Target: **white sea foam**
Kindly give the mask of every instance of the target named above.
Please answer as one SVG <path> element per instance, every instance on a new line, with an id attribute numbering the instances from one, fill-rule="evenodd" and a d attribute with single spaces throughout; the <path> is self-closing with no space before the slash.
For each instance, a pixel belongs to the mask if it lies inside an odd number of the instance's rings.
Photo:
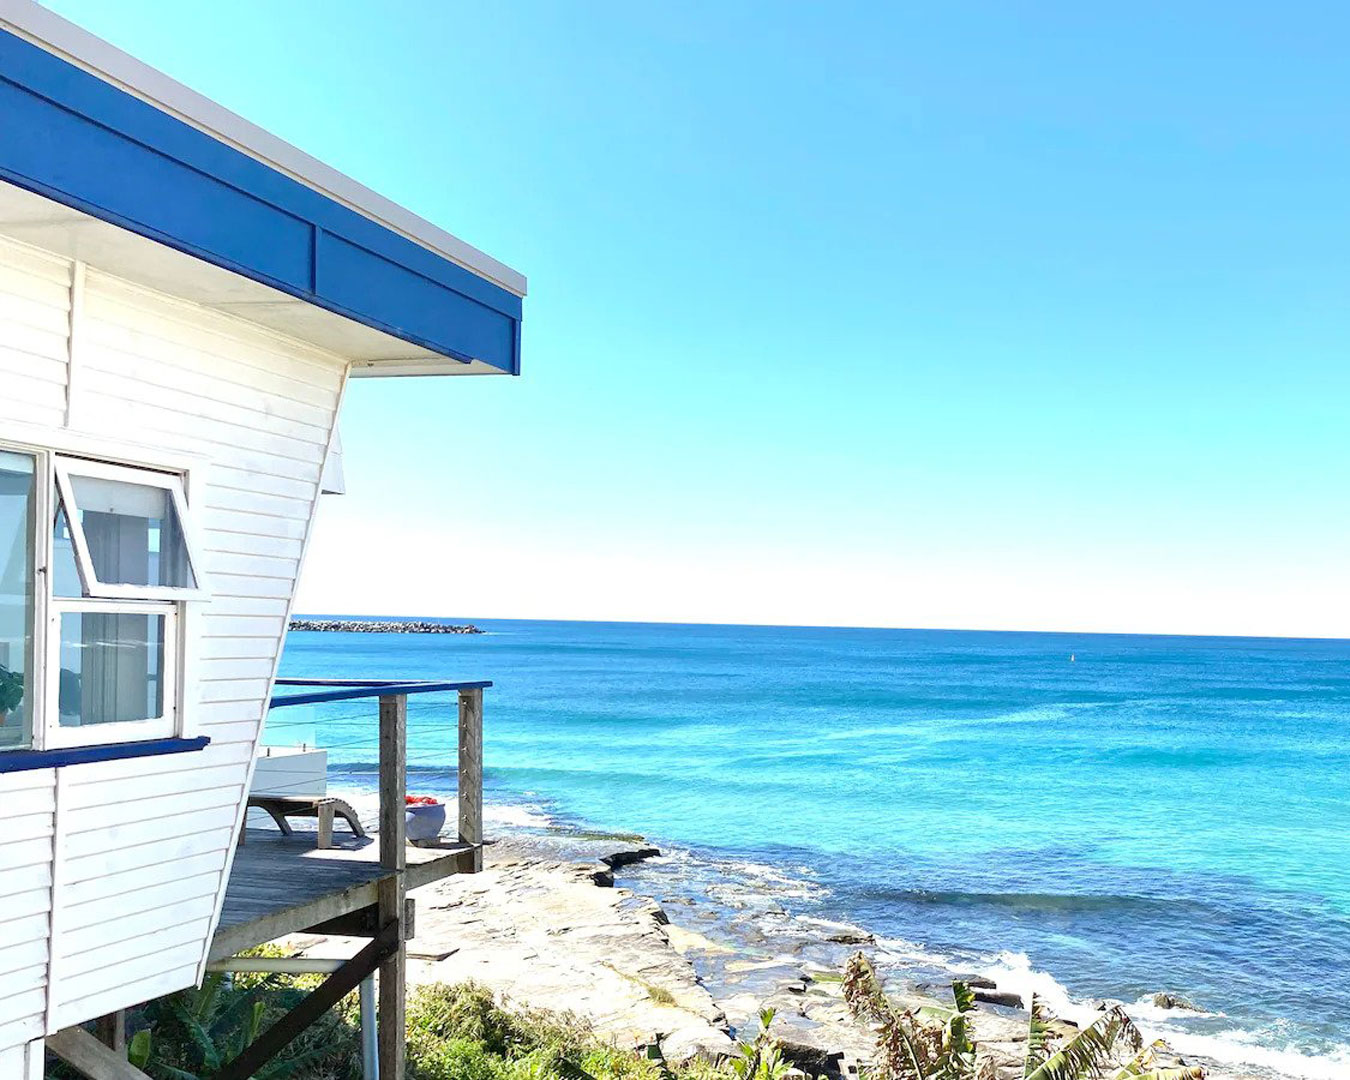
<path id="1" fill-rule="evenodd" d="M 1312 1056 L 1291 1045 L 1276 1047 L 1258 1041 L 1258 1035 L 1238 1029 L 1214 1033 L 1193 1032 L 1182 1026 L 1188 1021 L 1220 1018 L 1222 1014 L 1157 1008 L 1148 998 L 1125 1007 L 1148 1040 L 1163 1039 L 1177 1053 L 1185 1057 L 1202 1057 L 1227 1068 L 1258 1069 L 1273 1077 L 1296 1078 L 1300 1080 L 1346 1080 L 1350 1075 L 1350 1045 L 1342 1045 L 1329 1054 Z M 1050 973 L 1036 970 L 1025 953 L 1001 952 L 980 972 L 996 982 L 1000 990 L 1018 993 L 1028 1003 L 1033 993 L 1058 1016 L 1083 1026 L 1097 1015 L 1090 1003 L 1074 999 Z M 1214 1074 L 1217 1080 L 1225 1074 Z"/>
<path id="2" fill-rule="evenodd" d="M 539 807 L 526 804 L 486 804 L 483 809 L 484 822 L 510 827 L 531 828 L 542 828 L 552 824 L 552 819 Z"/>

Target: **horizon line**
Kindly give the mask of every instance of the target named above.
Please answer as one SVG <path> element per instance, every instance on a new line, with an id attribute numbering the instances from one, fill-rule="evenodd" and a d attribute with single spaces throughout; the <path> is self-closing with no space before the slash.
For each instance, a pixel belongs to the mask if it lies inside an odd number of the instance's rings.
<path id="1" fill-rule="evenodd" d="M 1097 637 L 1156 637 L 1259 641 L 1350 642 L 1350 637 L 1285 634 L 1239 634 L 1090 630 L 1049 630 L 959 627 L 931 627 L 880 625 L 696 621 L 669 619 L 605 619 L 443 616 L 439 615 L 292 611 L 287 621 L 297 618 L 431 620 L 453 623 L 498 622 L 574 623 L 579 624 L 634 626 L 716 627 L 755 629 L 887 631 L 909 633 L 973 633 L 1078 636 Z"/>

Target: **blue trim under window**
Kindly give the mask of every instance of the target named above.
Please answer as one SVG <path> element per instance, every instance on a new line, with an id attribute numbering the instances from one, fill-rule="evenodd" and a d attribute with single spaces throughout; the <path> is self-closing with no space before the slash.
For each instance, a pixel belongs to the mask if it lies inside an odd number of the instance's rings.
<path id="1" fill-rule="evenodd" d="M 0 178 L 24 188 L 450 358 L 482 361 L 507 373 L 518 374 L 522 298 L 88 72 L 7 31 L 0 31 Z"/>
<path id="2" fill-rule="evenodd" d="M 0 752 L 0 774 L 109 761 L 193 752 L 203 750 L 211 741 L 207 737 L 161 739 L 42 751 L 14 751 Z"/>

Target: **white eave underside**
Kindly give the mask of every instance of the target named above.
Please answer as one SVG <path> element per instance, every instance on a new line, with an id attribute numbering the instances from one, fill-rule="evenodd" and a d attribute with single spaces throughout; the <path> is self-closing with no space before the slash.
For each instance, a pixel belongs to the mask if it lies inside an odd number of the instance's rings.
<path id="1" fill-rule="evenodd" d="M 29 0 L 0 0 L 0 24 L 27 40 L 114 85 L 441 256 L 521 297 L 527 293 L 525 276 L 316 159 L 72 23 Z"/>
<path id="2" fill-rule="evenodd" d="M 464 364 L 372 328 L 0 180 L 0 235 L 75 260 L 167 295 L 246 320 L 319 347 L 351 361 L 353 377 L 370 376 L 503 374 L 499 369 L 480 361 Z"/>

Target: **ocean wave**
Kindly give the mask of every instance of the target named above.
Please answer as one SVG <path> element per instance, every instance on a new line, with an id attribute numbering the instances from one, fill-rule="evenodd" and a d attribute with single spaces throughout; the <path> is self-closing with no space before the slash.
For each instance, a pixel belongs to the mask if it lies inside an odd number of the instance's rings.
<path id="1" fill-rule="evenodd" d="M 1163 1039 L 1179 1056 L 1204 1058 L 1225 1066 L 1263 1069 L 1275 1076 L 1310 1080 L 1343 1080 L 1350 1075 L 1350 1044 L 1337 1045 L 1327 1053 L 1314 1055 L 1287 1043 L 1282 1048 L 1270 1044 L 1278 1039 L 1278 1032 L 1256 1033 L 1239 1029 L 1210 1033 L 1187 1030 L 1186 1023 L 1221 1018 L 1223 1014 L 1198 1011 L 1160 1009 L 1146 998 L 1124 1007 L 1148 1040 Z M 1026 953 L 1002 951 L 980 969 L 980 974 L 994 981 L 1000 990 L 1017 993 L 1028 1003 L 1033 994 L 1059 1016 L 1084 1027 L 1098 1014 L 1092 1003 L 1074 998 L 1050 973 L 1035 969 Z"/>
<path id="2" fill-rule="evenodd" d="M 527 804 L 514 804 L 488 803 L 483 806 L 483 822 L 507 827 L 526 828 L 547 828 L 555 822 L 541 807 Z"/>

